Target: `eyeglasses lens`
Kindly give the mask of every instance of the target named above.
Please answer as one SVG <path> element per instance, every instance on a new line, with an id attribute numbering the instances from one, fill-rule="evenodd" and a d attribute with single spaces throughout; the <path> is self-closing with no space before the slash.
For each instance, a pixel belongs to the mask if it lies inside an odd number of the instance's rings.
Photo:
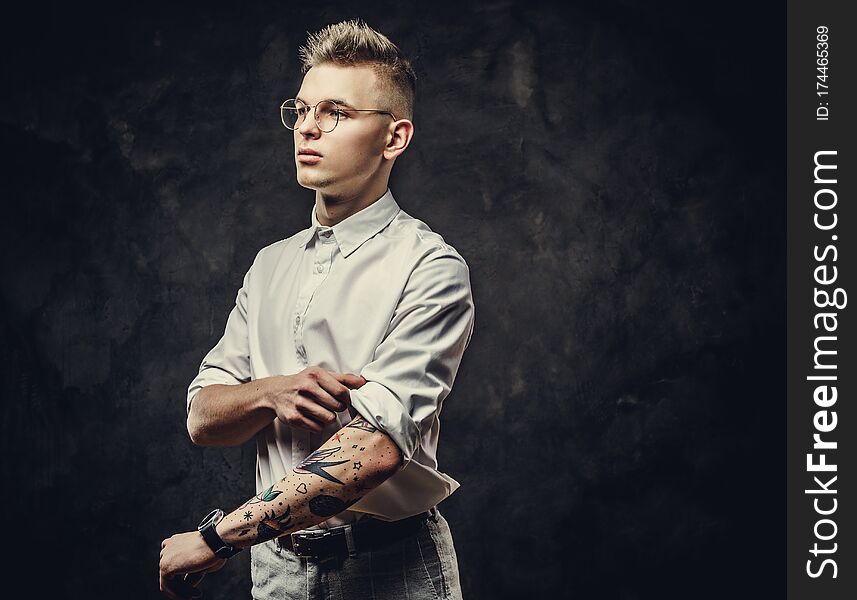
<path id="1" fill-rule="evenodd" d="M 293 100 L 289 100 L 282 105 L 281 110 L 281 115 L 283 123 L 288 129 L 294 130 L 300 127 L 303 123 L 307 115 L 312 109 L 302 102 Z M 320 129 L 324 132 L 329 132 L 334 129 L 338 123 L 338 117 L 339 111 L 337 105 L 330 101 L 322 101 L 316 106 L 315 113 L 315 119 Z"/>

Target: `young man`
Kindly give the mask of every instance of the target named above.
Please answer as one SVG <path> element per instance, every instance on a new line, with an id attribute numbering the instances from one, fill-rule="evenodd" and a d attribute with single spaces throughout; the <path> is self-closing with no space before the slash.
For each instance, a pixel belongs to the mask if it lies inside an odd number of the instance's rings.
<path id="1" fill-rule="evenodd" d="M 442 402 L 450 390 L 473 331 L 475 314 L 467 265 L 459 253 L 424 223 L 401 210 L 388 186 L 391 168 L 413 138 L 414 71 L 395 45 L 360 20 L 331 25 L 311 36 L 301 49 L 304 77 L 298 95 L 281 106 L 283 124 L 294 132 L 298 184 L 316 191 L 310 228 L 260 250 L 245 276 L 222 338 L 206 356 L 188 391 L 188 432 L 196 445 L 234 446 L 255 437 L 257 444 L 257 494 L 228 515 L 216 510 L 193 531 L 174 535 L 161 544 L 160 588 L 169 598 L 195 597 L 202 574 L 222 568 L 228 557 L 250 547 L 254 598 L 460 598 L 457 559 L 448 524 L 435 507 L 460 485 L 439 470 L 436 458 Z"/>

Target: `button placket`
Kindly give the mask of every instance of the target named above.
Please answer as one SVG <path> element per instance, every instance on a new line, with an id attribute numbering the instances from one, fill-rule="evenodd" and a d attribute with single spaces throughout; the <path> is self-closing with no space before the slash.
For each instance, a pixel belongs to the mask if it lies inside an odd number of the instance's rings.
<path id="1" fill-rule="evenodd" d="M 314 267 L 314 271 L 318 276 L 329 272 L 332 261 L 332 257 L 335 246 L 332 239 L 319 245 L 316 252 Z M 323 279 L 323 278 L 319 276 L 316 282 L 316 289 Z"/>
<path id="2" fill-rule="evenodd" d="M 323 242 L 316 247 L 316 254 L 314 266 L 314 274 L 319 275 L 329 271 L 329 266 L 331 263 L 333 249 L 335 245 L 332 237 L 332 230 L 319 233 Z M 321 279 L 319 276 L 317 279 Z"/>
<path id="3" fill-rule="evenodd" d="M 292 318 L 293 336 L 297 361 L 301 364 L 306 365 L 306 355 L 302 337 L 304 317 L 311 295 L 312 277 L 305 277 L 302 283 L 300 291 L 295 306 L 295 311 Z"/>
<path id="4" fill-rule="evenodd" d="M 306 349 L 303 343 L 303 332 L 306 321 L 306 314 L 314 294 L 320 283 L 320 278 L 314 276 L 316 271 L 311 263 L 310 268 L 310 276 L 304 275 L 298 300 L 296 304 L 295 313 L 293 321 L 296 356 L 300 364 L 307 366 L 308 362 Z M 292 456 L 296 464 L 308 455 L 311 440 L 309 431 L 297 429 L 292 429 Z M 316 239 L 313 243 L 315 248 L 314 255 L 318 256 L 323 245 Z"/>
<path id="5" fill-rule="evenodd" d="M 307 365 L 307 356 L 302 336 L 307 310 L 317 289 L 325 279 L 325 275 L 330 272 L 330 266 L 332 262 L 333 253 L 336 246 L 332 237 L 332 229 L 318 232 L 319 240 L 326 240 L 321 243 L 314 243 L 315 257 L 311 268 L 312 276 L 303 284 L 296 308 L 293 324 L 296 354 L 301 364 Z"/>
<path id="6" fill-rule="evenodd" d="M 302 333 L 302 327 L 301 325 L 302 321 L 300 313 L 305 310 L 298 305 L 298 314 L 295 315 L 294 326 L 294 338 L 296 354 L 299 362 L 305 365 L 306 363 L 306 359 L 305 350 L 303 346 Z"/>

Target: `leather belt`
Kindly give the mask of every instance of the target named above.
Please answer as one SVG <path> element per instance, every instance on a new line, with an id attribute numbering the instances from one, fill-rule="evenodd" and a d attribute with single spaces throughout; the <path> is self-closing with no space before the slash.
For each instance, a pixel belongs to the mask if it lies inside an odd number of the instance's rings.
<path id="1" fill-rule="evenodd" d="M 366 518 L 352 524 L 326 529 L 298 531 L 275 539 L 279 547 L 293 552 L 296 556 L 306 558 L 323 558 L 336 555 L 344 555 L 355 556 L 358 551 L 377 549 L 385 545 L 416 534 L 425 521 L 430 518 L 436 521 L 436 508 L 398 521 L 390 522 L 372 518 Z"/>

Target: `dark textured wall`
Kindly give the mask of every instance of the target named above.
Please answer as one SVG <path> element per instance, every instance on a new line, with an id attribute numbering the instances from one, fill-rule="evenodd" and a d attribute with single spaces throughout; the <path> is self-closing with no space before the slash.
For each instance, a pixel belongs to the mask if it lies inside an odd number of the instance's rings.
<path id="1" fill-rule="evenodd" d="M 600 2 L 372 3 L 257 3 L 242 8 L 136 5 L 125 9 L 35 5 L 5 19 L 3 28 L 2 163 L 2 363 L 3 539 L 15 551 L 5 581 L 24 581 L 41 598 L 155 598 L 160 540 L 192 526 L 213 506 L 234 507 L 253 493 L 254 446 L 222 450 L 193 447 L 184 428 L 184 392 L 202 357 L 220 336 L 240 282 L 258 249 L 308 226 L 313 194 L 294 183 L 293 138 L 278 122 L 278 105 L 301 85 L 297 49 L 308 31 L 357 15 L 385 33 L 413 57 L 419 79 L 415 140 L 394 170 L 391 187 L 405 210 L 427 222 L 461 252 L 471 266 L 478 325 L 444 413 L 440 463 L 463 487 L 441 505 L 454 531 L 466 598 L 647 598 L 782 597 L 784 589 L 784 228 L 784 7 L 732 2 L 709 4 L 607 0 Z M 207 598 L 249 598 L 248 562 L 244 554 L 206 581 Z"/>

